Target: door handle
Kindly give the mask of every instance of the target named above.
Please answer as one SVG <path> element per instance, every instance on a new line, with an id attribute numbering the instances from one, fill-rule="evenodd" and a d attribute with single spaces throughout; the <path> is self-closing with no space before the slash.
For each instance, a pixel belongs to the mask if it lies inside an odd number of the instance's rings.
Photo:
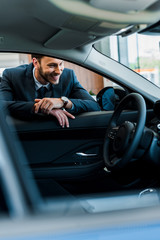
<path id="1" fill-rule="evenodd" d="M 94 157 L 99 155 L 95 153 L 88 153 L 88 154 L 81 152 L 77 152 L 76 155 L 83 157 Z"/>

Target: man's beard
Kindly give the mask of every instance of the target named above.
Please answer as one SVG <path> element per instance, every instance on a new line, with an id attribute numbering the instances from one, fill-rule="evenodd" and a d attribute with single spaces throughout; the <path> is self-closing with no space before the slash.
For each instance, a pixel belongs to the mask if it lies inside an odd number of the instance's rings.
<path id="1" fill-rule="evenodd" d="M 53 74 L 45 74 L 43 71 L 41 65 L 39 68 L 39 74 L 43 80 L 44 80 L 48 83 L 54 84 L 58 84 L 59 82 L 59 77 L 58 80 L 54 80 L 53 82 Z M 52 78 L 52 83 L 51 81 Z M 55 76 L 56 78 L 56 75 Z"/>
<path id="2" fill-rule="evenodd" d="M 40 66 L 39 70 L 39 74 L 43 80 L 44 80 L 48 83 L 49 82 L 48 78 L 48 74 L 44 74 L 41 66 Z"/>

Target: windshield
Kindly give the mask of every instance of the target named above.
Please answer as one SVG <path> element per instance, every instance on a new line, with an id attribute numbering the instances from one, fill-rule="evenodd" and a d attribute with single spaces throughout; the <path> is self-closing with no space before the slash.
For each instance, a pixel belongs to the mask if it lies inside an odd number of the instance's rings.
<path id="1" fill-rule="evenodd" d="M 108 37 L 95 44 L 95 48 L 99 51 L 105 55 L 110 57 L 115 60 L 130 68 L 140 74 L 147 79 L 153 83 L 160 87 L 160 36 L 156 36 L 142 35 L 136 33 L 127 37 L 115 36 Z"/>

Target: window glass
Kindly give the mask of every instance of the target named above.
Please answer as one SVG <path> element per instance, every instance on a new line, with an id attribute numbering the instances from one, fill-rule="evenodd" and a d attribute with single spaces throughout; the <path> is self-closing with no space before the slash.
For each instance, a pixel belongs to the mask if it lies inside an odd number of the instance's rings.
<path id="1" fill-rule="evenodd" d="M 95 44 L 95 48 L 104 54 L 110 57 L 128 67 L 132 69 L 146 78 L 151 81 L 155 84 L 160 87 L 160 36 L 157 36 L 143 35 L 135 33 L 127 37 L 115 36 L 108 37 L 105 39 Z"/>
<path id="2" fill-rule="evenodd" d="M 65 68 L 68 68 L 73 69 L 78 79 L 78 80 L 85 89 L 95 98 L 95 97 L 101 89 L 107 86 L 113 85 L 113 83 L 107 79 L 103 78 L 104 77 L 94 72 L 84 68 L 76 64 L 65 61 L 64 64 Z M 9 53 L 0 53 L 0 77 L 2 77 L 3 72 L 5 68 L 17 67 L 17 66 L 25 64 L 28 64 L 32 62 L 31 55 L 29 54 Z"/>
<path id="3" fill-rule="evenodd" d="M 12 53 L 0 53 L 0 77 L 1 77 L 3 72 L 5 68 L 14 67 L 19 66 L 17 65 L 25 64 L 29 62 L 29 57 L 31 56 L 26 54 Z"/>

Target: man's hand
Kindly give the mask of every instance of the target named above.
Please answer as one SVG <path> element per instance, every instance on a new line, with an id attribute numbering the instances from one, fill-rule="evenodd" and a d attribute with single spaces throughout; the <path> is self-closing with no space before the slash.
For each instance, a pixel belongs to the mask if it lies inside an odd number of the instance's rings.
<path id="1" fill-rule="evenodd" d="M 56 117 L 60 125 L 64 128 L 65 126 L 68 127 L 69 127 L 69 122 L 68 118 L 75 119 L 75 117 L 64 109 L 63 110 L 58 108 L 58 107 L 62 107 L 63 103 L 62 99 L 61 102 L 62 102 L 61 104 L 58 98 L 44 98 L 42 99 L 35 99 L 36 104 L 35 102 L 33 110 L 36 114 L 37 113 L 39 112 L 47 115 L 51 115 L 55 117 Z M 51 101 L 54 99 L 54 103 Z M 53 108 L 53 106 L 55 107 L 57 108 Z"/>
<path id="2" fill-rule="evenodd" d="M 75 117 L 64 109 L 65 110 L 59 109 L 54 109 L 50 111 L 50 115 L 51 115 L 57 118 L 58 121 L 61 127 L 62 125 L 63 129 L 65 126 L 68 127 L 69 127 L 69 122 L 68 117 L 72 119 L 75 119 Z"/>
<path id="3" fill-rule="evenodd" d="M 63 106 L 63 101 L 59 98 L 44 98 L 42 99 L 35 99 L 34 110 L 35 113 L 42 112 L 46 114 L 50 114 L 50 111 L 53 109 L 61 109 Z"/>
<path id="4" fill-rule="evenodd" d="M 42 112 L 46 114 L 50 114 L 50 111 L 54 109 L 61 109 L 63 106 L 63 100 L 62 102 L 61 98 L 45 98 L 41 99 L 35 99 L 34 110 L 35 113 Z M 72 108 L 72 103 L 69 99 L 69 102 L 67 104 L 65 108 L 69 108 L 68 109 Z"/>

